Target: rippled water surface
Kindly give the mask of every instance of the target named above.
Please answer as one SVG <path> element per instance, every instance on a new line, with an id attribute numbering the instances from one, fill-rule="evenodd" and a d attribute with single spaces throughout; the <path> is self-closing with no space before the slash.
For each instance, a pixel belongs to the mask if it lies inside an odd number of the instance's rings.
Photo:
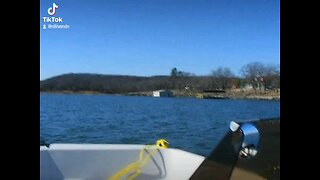
<path id="1" fill-rule="evenodd" d="M 54 94 L 40 94 L 40 138 L 41 142 L 50 143 L 91 143 L 132 144 L 153 144 L 158 138 L 164 138 L 169 141 L 170 147 L 177 148 L 202 155 L 207 156 L 226 133 L 228 129 L 230 121 L 235 120 L 247 120 L 276 117 L 280 117 L 280 101 L 252 100 L 220 100 L 206 99 L 184 98 L 163 98 L 128 96 L 98 95 L 76 95 Z"/>

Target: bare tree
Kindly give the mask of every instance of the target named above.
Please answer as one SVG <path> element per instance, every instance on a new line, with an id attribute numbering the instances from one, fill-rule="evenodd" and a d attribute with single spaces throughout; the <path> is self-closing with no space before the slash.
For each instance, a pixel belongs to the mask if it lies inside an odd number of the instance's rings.
<path id="1" fill-rule="evenodd" d="M 253 88 L 257 88 L 261 89 L 261 87 L 263 87 L 265 91 L 268 88 L 279 88 L 280 86 L 280 66 L 270 65 L 266 65 L 260 62 L 254 62 L 243 66 L 241 69 L 241 72 L 243 76 L 246 80 L 252 84 Z"/>
<path id="2" fill-rule="evenodd" d="M 269 89 L 280 88 L 280 66 L 278 65 L 279 66 L 273 65 L 270 65 L 266 66 L 266 71 L 264 77 L 265 75 L 265 87 Z"/>
<path id="3" fill-rule="evenodd" d="M 264 76 L 265 70 L 265 65 L 259 62 L 252 62 L 254 63 L 250 63 L 246 65 L 245 65 L 241 68 L 241 72 L 244 77 L 249 79 L 253 79 L 257 77 L 261 77 Z"/>
<path id="4" fill-rule="evenodd" d="M 189 86 L 191 79 L 192 76 L 196 76 L 192 73 L 183 71 L 178 71 L 178 69 L 174 67 L 171 71 L 170 76 L 170 82 L 171 80 L 170 86 L 171 88 L 176 89 L 182 90 L 183 89 L 187 86 Z"/>
<path id="5" fill-rule="evenodd" d="M 212 76 L 213 84 L 214 88 L 218 89 L 222 89 L 224 90 L 230 88 L 231 88 L 232 84 L 232 79 L 235 77 L 233 73 L 230 69 L 231 68 L 224 67 L 220 67 L 215 70 L 212 71 L 211 76 Z"/>

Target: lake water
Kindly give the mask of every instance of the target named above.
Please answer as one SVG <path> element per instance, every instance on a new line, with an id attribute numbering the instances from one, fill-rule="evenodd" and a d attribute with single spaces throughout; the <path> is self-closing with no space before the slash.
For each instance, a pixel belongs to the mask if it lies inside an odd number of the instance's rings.
<path id="1" fill-rule="evenodd" d="M 162 98 L 131 96 L 95 95 L 80 95 L 50 94 L 40 93 L 40 141 L 47 143 L 94 143 L 125 144 L 154 144 L 157 139 L 163 138 L 169 141 L 170 147 L 177 148 L 205 156 L 209 155 L 213 149 L 224 136 L 228 129 L 230 121 L 235 120 L 247 120 L 276 117 L 280 117 L 280 101 L 254 100 L 222 100 L 206 99 L 184 98 Z"/>

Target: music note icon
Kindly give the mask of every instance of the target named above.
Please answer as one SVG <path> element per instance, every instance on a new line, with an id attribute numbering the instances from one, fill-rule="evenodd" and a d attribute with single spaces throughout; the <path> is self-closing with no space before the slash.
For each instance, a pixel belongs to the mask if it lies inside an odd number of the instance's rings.
<path id="1" fill-rule="evenodd" d="M 48 8 L 48 14 L 52 16 L 54 16 L 56 14 L 56 10 L 58 7 L 59 6 L 54 3 L 53 4 L 53 7 Z"/>

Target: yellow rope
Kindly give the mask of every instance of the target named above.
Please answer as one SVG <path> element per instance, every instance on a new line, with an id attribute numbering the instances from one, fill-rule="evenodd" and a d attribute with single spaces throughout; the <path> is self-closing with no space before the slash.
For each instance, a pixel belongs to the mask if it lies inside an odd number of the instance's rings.
<path id="1" fill-rule="evenodd" d="M 105 179 L 108 180 L 120 180 L 120 178 L 129 173 L 132 172 L 132 174 L 127 177 L 128 180 L 132 180 L 141 174 L 141 170 L 146 164 L 156 151 L 161 148 L 168 148 L 169 143 L 164 139 L 159 139 L 156 143 L 156 145 L 147 145 L 143 148 L 141 150 L 139 155 L 139 159 L 135 162 L 132 163 L 127 166 L 119 171 L 115 174 L 109 178 Z M 147 151 L 147 149 L 152 149 L 150 148 L 154 147 L 154 151 L 150 152 Z M 147 156 L 144 156 L 145 151 L 149 152 Z"/>

